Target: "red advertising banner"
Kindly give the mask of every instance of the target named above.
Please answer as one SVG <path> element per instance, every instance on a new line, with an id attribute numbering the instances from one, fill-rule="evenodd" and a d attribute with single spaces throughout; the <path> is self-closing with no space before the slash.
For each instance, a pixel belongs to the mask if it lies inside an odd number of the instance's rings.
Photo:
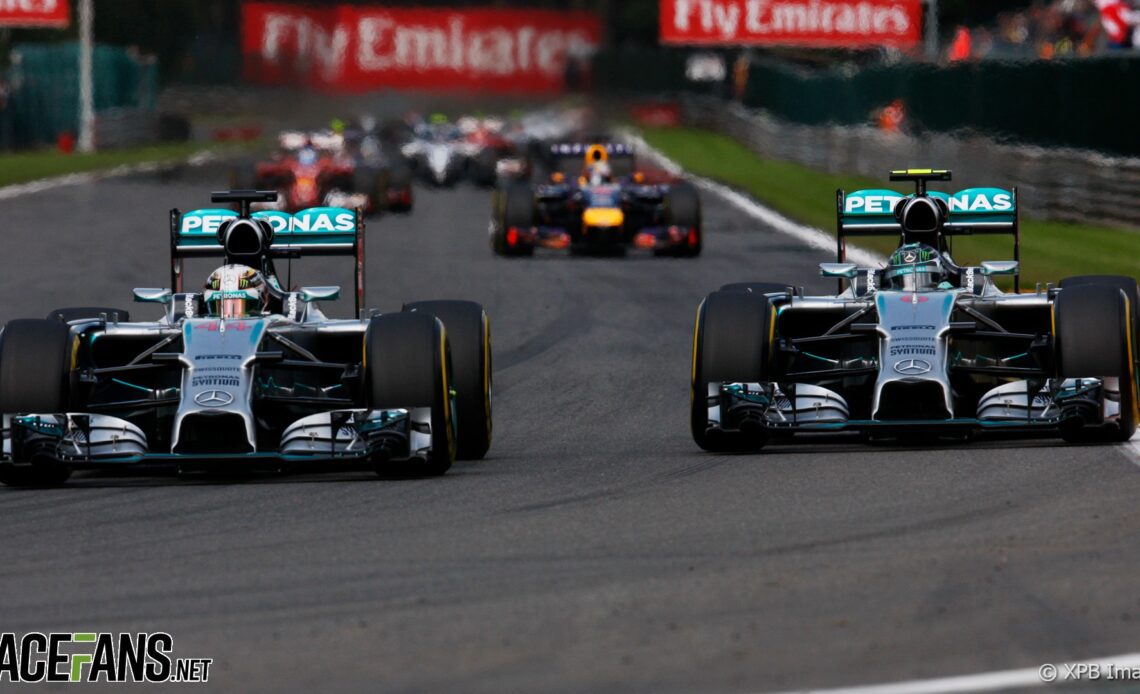
<path id="1" fill-rule="evenodd" d="M 0 27 L 32 27 L 65 28 L 69 26 L 70 20 L 70 7 L 69 0 L 0 0 Z"/>
<path id="2" fill-rule="evenodd" d="M 689 45 L 789 45 L 834 48 L 854 48 L 876 46 L 907 48 L 917 45 L 922 38 L 922 0 L 660 0 L 660 35 L 662 43 Z"/>
<path id="3" fill-rule="evenodd" d="M 246 81 L 277 85 L 300 84 L 332 91 L 357 92 L 386 88 L 449 89 L 481 89 L 495 91 L 552 91 L 563 87 L 569 61 L 585 60 L 600 43 L 601 25 L 596 16 L 586 12 L 494 9 L 449 10 L 443 9 L 385 8 L 347 5 L 313 8 L 276 3 L 250 2 L 242 6 L 242 48 Z"/>

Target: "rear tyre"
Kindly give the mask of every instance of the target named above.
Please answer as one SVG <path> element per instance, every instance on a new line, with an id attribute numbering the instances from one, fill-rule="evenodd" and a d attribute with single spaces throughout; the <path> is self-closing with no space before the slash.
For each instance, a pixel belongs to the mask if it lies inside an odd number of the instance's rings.
<path id="1" fill-rule="evenodd" d="M 709 294 L 698 309 L 694 337 L 691 382 L 691 431 L 695 442 L 704 450 L 718 452 L 760 448 L 765 442 L 765 436 L 738 432 L 727 432 L 710 428 L 709 413 L 710 383 L 752 383 L 769 381 L 770 338 L 772 314 L 770 303 L 764 296 L 740 292 L 722 292 Z"/>
<path id="2" fill-rule="evenodd" d="M 130 322 L 130 316 L 129 311 L 121 309 L 105 307 L 67 307 L 54 309 L 47 315 L 47 319 L 60 321 L 66 323 L 76 320 L 87 319 L 97 319 L 104 315 L 110 320 L 116 313 L 120 322 Z"/>
<path id="3" fill-rule="evenodd" d="M 388 210 L 389 171 L 382 169 L 363 168 L 356 171 L 356 189 L 367 195 L 369 206 L 368 214 L 377 216 Z"/>
<path id="4" fill-rule="evenodd" d="M 684 245 L 679 248 L 677 255 L 684 257 L 696 257 L 701 253 L 703 244 L 703 233 L 701 221 L 701 208 L 700 199 L 696 188 L 688 184 L 679 184 L 670 188 L 664 198 L 664 209 L 665 223 L 669 226 L 675 226 L 690 229 L 689 234 Z"/>
<path id="5" fill-rule="evenodd" d="M 1130 300 L 1135 294 L 1135 284 L 1122 290 L 1120 284 L 1071 283 L 1058 294 L 1054 306 L 1056 371 L 1059 378 L 1089 378 L 1116 379 L 1119 386 L 1119 401 L 1120 413 L 1117 425 L 1063 427 L 1061 434 L 1066 441 L 1078 443 L 1107 443 L 1128 441 L 1135 433 L 1140 415 L 1138 411 L 1136 368 L 1132 360 L 1136 352 L 1136 330 L 1132 323 L 1134 313 Z M 1125 296 L 1129 288 L 1134 293 Z"/>
<path id="6" fill-rule="evenodd" d="M 454 416 L 458 434 L 456 458 L 462 460 L 481 460 L 488 451 L 492 441 L 492 408 L 491 403 L 492 357 L 489 319 L 482 306 L 476 302 L 455 300 L 439 300 L 404 304 L 403 311 L 432 315 L 443 322 L 451 349 L 454 378 L 453 383 L 456 391 Z"/>
<path id="7" fill-rule="evenodd" d="M 497 194 L 498 199 L 495 212 L 499 217 L 492 229 L 492 247 L 496 254 L 507 256 L 524 256 L 533 254 L 534 247 L 522 238 L 519 229 L 528 231 L 534 226 L 535 212 L 534 195 L 529 185 L 516 183 L 508 186 Z"/>
<path id="8" fill-rule="evenodd" d="M 0 412 L 7 414 L 53 414 L 67 412 L 69 400 L 69 365 L 71 350 L 70 330 L 65 323 L 54 319 L 10 320 L 0 338 Z M 69 468 L 34 451 L 24 451 L 18 463 L 31 463 L 27 465 L 0 464 L 0 482 L 14 486 L 53 486 L 61 484 L 71 475 Z"/>
<path id="9" fill-rule="evenodd" d="M 442 475 L 450 468 L 455 458 L 455 434 L 453 426 L 450 391 L 450 355 L 443 324 L 433 317 L 418 313 L 395 313 L 374 317 L 369 324 L 365 340 L 365 406 L 371 409 L 384 409 L 430 407 L 432 446 L 423 467 L 407 472 L 428 475 Z M 376 471 L 383 475 L 393 472 L 389 466 L 381 463 Z"/>
<path id="10" fill-rule="evenodd" d="M 407 165 L 401 161 L 393 163 L 389 170 L 389 191 L 407 191 L 406 200 L 398 203 L 389 203 L 389 212 L 406 213 L 411 212 L 414 204 L 412 177 L 412 172 Z"/>

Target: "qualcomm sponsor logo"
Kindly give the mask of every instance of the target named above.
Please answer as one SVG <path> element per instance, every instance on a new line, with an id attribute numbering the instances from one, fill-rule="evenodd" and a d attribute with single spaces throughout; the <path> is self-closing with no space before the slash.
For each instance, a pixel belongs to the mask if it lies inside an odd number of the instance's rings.
<path id="1" fill-rule="evenodd" d="M 204 407 L 223 407 L 231 404 L 234 400 L 234 396 L 229 392 L 218 390 L 209 390 L 198 393 L 194 398 L 195 403 Z"/>
<path id="2" fill-rule="evenodd" d="M 899 373 L 906 376 L 916 376 L 925 374 L 930 372 L 933 368 L 929 362 L 919 359 L 907 359 L 896 362 L 893 366 L 894 370 Z"/>

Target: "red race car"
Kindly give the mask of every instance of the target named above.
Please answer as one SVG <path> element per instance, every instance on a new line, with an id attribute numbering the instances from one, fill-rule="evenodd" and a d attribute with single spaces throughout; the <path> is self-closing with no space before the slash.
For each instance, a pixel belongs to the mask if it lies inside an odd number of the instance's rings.
<path id="1" fill-rule="evenodd" d="M 368 213 L 376 214 L 382 211 L 410 211 L 412 204 L 410 180 L 401 185 L 392 179 L 391 171 L 384 167 L 363 166 L 346 150 L 343 136 L 336 133 L 311 133 L 288 132 L 280 134 L 278 151 L 269 160 L 234 170 L 231 174 L 231 188 L 239 189 L 278 190 L 277 203 L 268 203 L 265 207 L 292 212 L 313 207 L 328 206 L 363 209 Z"/>

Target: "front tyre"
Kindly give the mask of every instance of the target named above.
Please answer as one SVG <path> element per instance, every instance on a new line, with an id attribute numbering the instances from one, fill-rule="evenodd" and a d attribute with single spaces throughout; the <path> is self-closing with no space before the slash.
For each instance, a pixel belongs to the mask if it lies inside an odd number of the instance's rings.
<path id="1" fill-rule="evenodd" d="M 698 309 L 694 335 L 694 343 L 692 356 L 690 418 L 692 436 L 697 445 L 707 451 L 720 452 L 760 448 L 767 440 L 763 434 L 721 430 L 710 421 L 710 407 L 716 406 L 720 383 L 759 383 L 770 381 L 769 362 L 773 311 L 766 297 L 745 292 L 717 291 L 707 296 Z"/>
<path id="2" fill-rule="evenodd" d="M 4 414 L 58 414 L 68 411 L 70 362 L 72 342 L 68 325 L 56 319 L 26 319 L 9 321 L 0 338 L 0 411 Z M 11 464 L 0 464 L 0 482 L 12 486 L 55 486 L 64 483 L 70 475 L 70 469 L 44 454 L 49 452 L 23 451 L 20 459 Z"/>
<path id="3" fill-rule="evenodd" d="M 422 407 L 431 407 L 431 449 L 420 472 L 429 475 L 442 475 L 450 468 L 455 458 L 455 434 L 452 414 L 450 352 L 444 325 L 432 316 L 419 313 L 395 313 L 372 317 L 365 338 L 365 406 L 371 409 L 408 409 Z M 382 475 L 391 472 L 380 465 L 376 471 Z"/>
<path id="4" fill-rule="evenodd" d="M 1136 352 L 1136 328 L 1133 324 L 1134 310 L 1131 303 L 1136 295 L 1134 285 L 1127 288 L 1114 284 L 1071 283 L 1058 294 L 1054 304 L 1056 376 L 1061 379 L 1098 378 L 1104 381 L 1102 411 L 1113 383 L 1117 385 L 1119 415 L 1115 425 L 1110 421 L 1103 426 L 1063 426 L 1061 433 L 1066 441 L 1077 443 L 1107 443 L 1128 441 L 1136 431 L 1140 415 L 1138 408 L 1136 371 L 1134 359 Z"/>
<path id="5" fill-rule="evenodd" d="M 404 304 L 403 311 L 431 315 L 443 322 L 451 349 L 454 373 L 455 401 L 455 417 L 458 433 L 457 460 L 481 460 L 488 451 L 492 441 L 492 409 L 491 402 L 492 356 L 489 318 L 480 303 L 458 300 L 439 300 Z"/>

